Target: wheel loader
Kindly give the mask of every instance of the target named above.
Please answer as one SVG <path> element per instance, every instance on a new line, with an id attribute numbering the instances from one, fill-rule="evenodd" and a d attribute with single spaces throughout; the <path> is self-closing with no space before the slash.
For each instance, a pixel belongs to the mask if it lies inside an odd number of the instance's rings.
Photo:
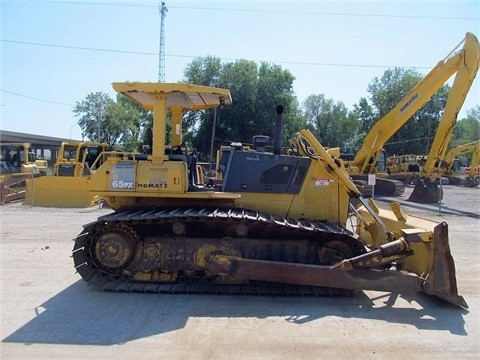
<path id="1" fill-rule="evenodd" d="M 182 143 L 182 114 L 187 111 L 202 111 L 231 104 L 230 90 L 189 84 L 125 82 L 113 84 L 114 89 L 142 105 L 144 109 L 153 111 L 152 154 L 112 153 L 90 178 L 89 191 L 102 197 L 114 211 L 85 226 L 76 238 L 72 254 L 75 269 L 86 282 L 102 290 L 120 292 L 301 295 L 359 289 L 414 294 L 420 291 L 440 298 L 457 306 L 467 308 L 466 300 L 457 291 L 454 262 L 449 248 L 447 224 L 412 217 L 405 214 L 397 203 L 388 210 L 380 209 L 373 200 L 364 200 L 347 173 L 339 156 L 339 149 L 325 149 L 308 130 L 300 130 L 289 142 L 291 152 L 282 151 L 283 106 L 279 105 L 272 112 L 275 128 L 272 153 L 265 150 L 265 136 L 254 137 L 252 147 L 244 147 L 239 141 L 223 145 L 218 167 L 222 174 L 222 183 L 210 187 L 197 185 L 190 173 L 196 169 L 193 154 L 182 152 L 178 145 Z M 167 111 L 171 113 L 172 142 L 166 146 Z M 360 205 L 354 207 L 350 199 L 356 199 Z"/>

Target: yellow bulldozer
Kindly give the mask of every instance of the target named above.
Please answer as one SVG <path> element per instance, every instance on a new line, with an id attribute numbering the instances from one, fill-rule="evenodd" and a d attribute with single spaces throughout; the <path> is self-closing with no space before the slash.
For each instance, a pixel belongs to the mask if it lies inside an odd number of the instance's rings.
<path id="1" fill-rule="evenodd" d="M 75 269 L 86 282 L 102 290 L 121 292 L 244 294 L 315 294 L 326 289 L 361 289 L 413 294 L 420 291 L 443 299 L 457 306 L 467 307 L 465 300 L 457 291 L 454 261 L 449 249 L 448 225 L 406 215 L 396 203 L 387 210 L 379 208 L 373 200 L 365 201 L 347 173 L 336 149 L 326 150 L 308 130 L 300 130 L 290 141 L 292 152 L 282 154 L 283 105 L 278 105 L 272 113 L 276 123 L 273 151 L 268 153 L 263 146 L 245 149 L 240 142 L 223 147 L 218 170 L 222 172 L 222 183 L 211 187 L 202 186 L 194 182 L 195 160 L 191 153 L 170 150 L 182 143 L 182 114 L 187 111 L 196 111 L 228 106 L 232 101 L 229 90 L 189 84 L 125 82 L 113 84 L 114 89 L 153 113 L 153 141 L 151 154 L 112 153 L 91 176 L 88 187 L 91 194 L 101 196 L 114 211 L 85 226 L 75 240 L 72 255 Z M 172 113 L 172 146 L 166 145 L 167 111 Z M 359 206 L 352 206 L 352 197 L 359 202 Z"/>
<path id="2" fill-rule="evenodd" d="M 25 184 L 27 179 L 32 178 L 36 178 L 47 174 L 48 168 L 47 160 L 39 159 L 34 151 L 32 151 L 30 143 L 6 143 L 4 142 L 0 144 L 0 204 L 4 204 L 14 200 L 22 200 L 25 196 Z"/>
<path id="3" fill-rule="evenodd" d="M 90 194 L 88 190 L 88 183 L 92 172 L 103 163 L 105 154 L 107 149 L 107 144 L 93 142 L 89 142 L 69 141 L 71 142 L 62 142 L 53 170 L 53 176 L 45 176 L 40 178 L 28 179 L 26 185 L 26 193 L 24 203 L 26 205 L 50 207 L 63 207 L 67 208 L 80 207 L 90 207 L 102 200 L 99 196 Z"/>

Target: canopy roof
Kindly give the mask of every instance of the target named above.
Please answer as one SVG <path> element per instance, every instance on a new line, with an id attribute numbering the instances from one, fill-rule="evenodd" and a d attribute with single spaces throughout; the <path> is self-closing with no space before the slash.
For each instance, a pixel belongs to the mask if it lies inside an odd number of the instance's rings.
<path id="1" fill-rule="evenodd" d="M 112 85 L 115 90 L 125 95 L 141 105 L 144 109 L 154 111 L 154 101 L 156 96 L 166 96 L 166 105 L 167 109 L 174 107 L 180 107 L 187 111 L 203 110 L 223 105 L 230 105 L 232 102 L 230 91 L 226 89 L 197 85 L 181 83 L 161 83 L 121 82 L 115 82 Z"/>

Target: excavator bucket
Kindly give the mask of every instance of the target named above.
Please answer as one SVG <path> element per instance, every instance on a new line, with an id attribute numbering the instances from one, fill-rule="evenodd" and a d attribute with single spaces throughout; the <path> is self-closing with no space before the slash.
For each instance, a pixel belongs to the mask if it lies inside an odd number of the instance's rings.
<path id="1" fill-rule="evenodd" d="M 408 248 L 411 255 L 399 260 L 396 265 L 400 274 L 396 274 L 403 280 L 385 284 L 385 290 L 395 291 L 399 293 L 411 291 L 421 291 L 427 294 L 436 296 L 459 307 L 469 308 L 463 297 L 458 294 L 454 262 L 450 249 L 448 235 L 448 225 L 444 222 L 438 223 L 425 219 L 404 214 L 398 203 L 391 203 L 391 209 L 379 209 L 371 199 L 372 207 L 382 221 L 397 237 L 401 236 Z M 357 232 L 370 247 L 385 250 L 393 244 L 386 239 L 383 230 L 365 208 L 361 207 L 358 211 L 365 222 L 357 227 Z"/>
<path id="2" fill-rule="evenodd" d="M 476 177 L 471 176 L 467 176 L 466 178 L 465 176 L 465 182 L 464 186 L 467 187 L 475 187 L 479 185 L 480 183 L 480 179 L 477 175 Z"/>
<path id="3" fill-rule="evenodd" d="M 100 201 L 100 197 L 90 194 L 88 190 L 88 185 L 89 181 L 87 178 L 77 177 L 47 176 L 27 181 L 24 205 L 38 206 L 43 207 L 78 208 L 91 207 Z"/>
<path id="4" fill-rule="evenodd" d="M 443 198 L 443 190 L 437 185 L 427 180 L 421 179 L 417 179 L 415 186 L 413 191 L 408 199 L 408 201 L 419 203 L 435 203 L 441 201 Z"/>

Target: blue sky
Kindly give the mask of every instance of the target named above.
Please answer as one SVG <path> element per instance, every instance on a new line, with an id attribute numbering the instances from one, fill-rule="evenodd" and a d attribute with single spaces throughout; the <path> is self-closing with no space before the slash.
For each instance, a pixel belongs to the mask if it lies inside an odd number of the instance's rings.
<path id="1" fill-rule="evenodd" d="M 381 77 L 386 69 L 396 67 L 415 68 L 424 75 L 463 39 L 467 31 L 480 36 L 480 2 L 430 1 L 367 2 L 363 1 L 328 2 L 324 1 L 289 2 L 259 1 L 166 1 L 168 10 L 165 22 L 165 66 L 166 82 L 182 81 L 184 68 L 196 57 L 210 55 L 219 57 L 226 62 L 242 59 L 275 63 L 295 75 L 294 90 L 301 104 L 310 94 L 321 94 L 343 103 L 351 110 L 361 97 L 368 96 L 367 87 L 374 77 Z M 16 1 L 1 0 L 1 116 L 0 129 L 60 137 L 81 139 L 81 131 L 72 112 L 75 103 L 81 101 L 91 92 L 105 92 L 116 98 L 110 83 L 120 81 L 158 82 L 160 24 L 159 1 L 87 0 Z M 479 81 L 476 77 L 459 117 L 480 103 Z"/>

